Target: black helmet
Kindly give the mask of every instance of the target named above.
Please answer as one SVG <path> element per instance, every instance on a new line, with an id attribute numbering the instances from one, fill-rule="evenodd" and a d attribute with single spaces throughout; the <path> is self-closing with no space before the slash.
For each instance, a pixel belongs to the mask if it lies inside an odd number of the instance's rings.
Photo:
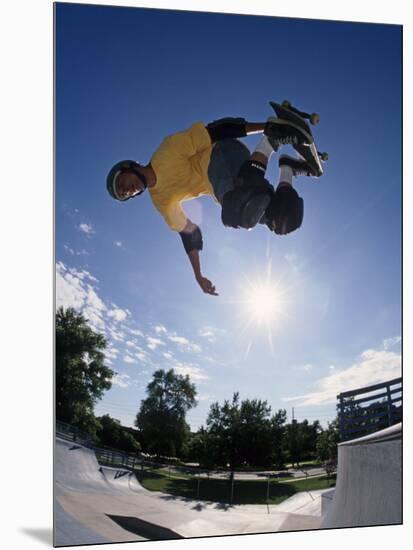
<path id="1" fill-rule="evenodd" d="M 122 172 L 127 171 L 132 171 L 136 172 L 138 176 L 142 181 L 144 185 L 145 190 L 147 186 L 145 177 L 139 172 L 135 169 L 139 167 L 139 165 L 136 161 L 132 160 L 124 160 L 117 163 L 112 167 L 107 176 L 106 183 L 107 189 L 109 193 L 115 200 L 125 201 L 133 197 L 122 198 L 118 194 L 116 188 L 116 182 L 118 177 Z M 135 196 L 140 195 L 143 191 L 142 189 L 137 195 L 132 195 Z"/>

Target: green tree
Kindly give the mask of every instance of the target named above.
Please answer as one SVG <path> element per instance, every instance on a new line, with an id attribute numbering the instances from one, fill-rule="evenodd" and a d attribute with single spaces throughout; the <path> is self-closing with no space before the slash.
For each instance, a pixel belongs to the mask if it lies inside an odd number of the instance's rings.
<path id="1" fill-rule="evenodd" d="M 285 447 L 284 443 L 286 428 L 285 426 L 287 417 L 287 413 L 285 409 L 279 409 L 278 412 L 273 415 L 271 419 L 271 440 L 272 464 L 278 469 L 285 467 L 286 458 Z"/>
<path id="2" fill-rule="evenodd" d="M 316 449 L 318 459 L 323 462 L 333 461 L 337 461 L 337 445 L 339 441 L 338 421 L 337 419 L 328 424 L 328 427 L 319 434 L 317 438 Z"/>
<path id="3" fill-rule="evenodd" d="M 174 370 L 165 371 L 161 369 L 153 373 L 153 379 L 147 386 L 147 398 L 142 401 L 139 411 L 136 416 L 135 425 L 140 430 L 145 448 L 149 452 L 154 453 L 158 456 L 167 456 L 172 457 L 180 455 L 189 436 L 190 430 L 185 418 L 188 411 L 196 405 L 196 392 L 195 385 L 191 383 L 188 375 L 184 376 L 175 374 Z"/>
<path id="4" fill-rule="evenodd" d="M 285 442 L 285 447 L 289 460 L 294 468 L 295 464 L 298 468 L 301 457 L 301 451 L 302 445 L 301 436 L 301 432 L 299 428 L 299 424 L 297 420 L 293 420 L 291 423 L 286 426 L 284 444 Z"/>
<path id="5" fill-rule="evenodd" d="M 140 444 L 131 432 L 125 429 L 121 424 L 119 420 L 109 417 L 111 416 L 107 414 L 98 418 L 99 423 L 99 427 L 97 431 L 97 435 L 100 444 L 123 451 L 127 453 L 137 453 L 140 449 Z"/>
<path id="6" fill-rule="evenodd" d="M 240 401 L 238 393 L 234 393 L 231 403 L 227 399 L 221 407 L 218 402 L 211 405 L 210 411 L 206 422 L 208 430 L 208 441 L 211 459 L 217 464 L 225 467 L 229 466 L 231 471 L 242 465 L 254 467 L 269 467 L 274 463 L 283 464 L 282 443 L 286 412 L 281 410 L 271 417 L 271 408 L 266 401 L 256 399 Z"/>
<path id="7" fill-rule="evenodd" d="M 56 316 L 56 418 L 61 421 L 69 423 L 93 434 L 99 426 L 94 416 L 94 407 L 105 391 L 111 389 L 111 379 L 115 373 L 111 369 L 104 365 L 104 350 L 106 346 L 106 341 L 103 335 L 95 332 L 88 326 L 86 319 L 72 308 L 64 310 L 61 306 L 57 311 Z"/>
<path id="8" fill-rule="evenodd" d="M 316 420 L 311 423 L 306 419 L 299 424 L 300 437 L 301 445 L 300 452 L 301 460 L 310 460 L 316 458 L 316 445 L 318 436 L 322 432 L 322 428 L 318 420 Z"/>
<path id="9" fill-rule="evenodd" d="M 241 423 L 239 393 L 234 393 L 232 402 L 225 400 L 221 407 L 218 402 L 212 404 L 206 422 L 209 436 L 214 443 L 213 449 L 215 462 L 224 467 L 229 466 L 232 471 L 243 462 L 240 451 L 241 447 L 240 429 Z"/>
<path id="10" fill-rule="evenodd" d="M 203 468 L 211 469 L 215 467 L 219 464 L 216 460 L 218 454 L 215 448 L 215 443 L 214 439 L 202 425 L 201 428 L 195 433 L 191 434 L 188 443 L 186 461 L 196 462 Z"/>
<path id="11" fill-rule="evenodd" d="M 317 439 L 322 430 L 320 423 L 317 419 L 311 423 L 306 419 L 301 422 L 293 420 L 291 424 L 287 425 L 285 435 L 285 448 L 289 457 L 290 462 L 298 467 L 300 463 L 305 460 L 310 460 L 316 458 L 316 445 Z"/>

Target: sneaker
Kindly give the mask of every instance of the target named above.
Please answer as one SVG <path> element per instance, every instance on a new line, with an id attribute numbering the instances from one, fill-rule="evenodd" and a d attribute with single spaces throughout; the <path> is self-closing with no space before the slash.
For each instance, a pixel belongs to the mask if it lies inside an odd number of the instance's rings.
<path id="1" fill-rule="evenodd" d="M 267 121 L 263 132 L 276 152 L 281 145 L 308 145 L 312 143 L 312 136 L 302 129 L 297 126 L 293 125 L 288 121 L 274 117 L 267 118 Z"/>
<path id="2" fill-rule="evenodd" d="M 279 157 L 279 166 L 289 166 L 292 170 L 294 176 L 298 176 L 302 175 L 307 176 L 315 176 L 317 175 L 314 169 L 308 162 L 303 159 L 295 158 L 287 155 L 283 155 Z"/>

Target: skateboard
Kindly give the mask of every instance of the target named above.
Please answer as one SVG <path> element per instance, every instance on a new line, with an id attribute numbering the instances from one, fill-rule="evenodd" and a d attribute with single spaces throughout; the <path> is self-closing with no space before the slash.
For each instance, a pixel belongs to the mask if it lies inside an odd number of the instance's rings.
<path id="1" fill-rule="evenodd" d="M 317 125 L 320 121 L 320 115 L 316 113 L 310 114 L 299 110 L 295 107 L 289 101 L 285 100 L 281 104 L 274 102 L 270 102 L 271 107 L 273 108 L 278 118 L 289 122 L 296 127 L 303 130 L 308 139 L 306 144 L 298 145 L 292 145 L 298 154 L 310 164 L 315 169 L 315 174 L 313 177 L 320 177 L 323 173 L 322 162 L 328 161 L 328 154 L 324 152 L 320 153 L 317 149 L 311 130 L 305 119 L 309 120 L 312 125 Z"/>

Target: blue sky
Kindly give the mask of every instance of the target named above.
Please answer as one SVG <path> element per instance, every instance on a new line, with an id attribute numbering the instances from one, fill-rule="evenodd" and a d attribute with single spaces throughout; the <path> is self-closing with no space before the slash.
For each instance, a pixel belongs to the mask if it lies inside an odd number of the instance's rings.
<path id="1" fill-rule="evenodd" d="M 401 296 L 401 33 L 399 26 L 311 21 L 289 19 L 56 4 L 56 213 L 57 305 L 72 306 L 85 313 L 93 327 L 105 333 L 109 343 L 107 361 L 118 373 L 114 385 L 95 409 L 131 425 L 154 369 L 163 368 L 190 375 L 198 388 L 199 405 L 187 417 L 193 429 L 204 423 L 211 403 L 228 399 L 238 390 L 242 399 L 256 397 L 267 400 L 274 410 L 294 407 L 296 418 L 325 421 L 333 419 L 337 392 L 393 378 L 400 374 Z M 220 297 L 205 296 L 196 285 L 179 237 L 166 226 L 146 195 L 123 204 L 112 201 L 105 189 L 105 175 L 112 164 L 121 158 L 135 158 L 144 164 L 165 136 L 200 120 L 207 122 L 223 116 L 242 116 L 252 121 L 262 121 L 272 114 L 267 101 L 288 98 L 304 110 L 321 112 L 321 125 L 314 130 L 320 150 L 328 150 L 330 157 L 321 180 L 300 178 L 295 186 L 306 202 L 303 228 L 286 238 L 277 237 L 262 226 L 249 232 L 222 227 L 218 205 L 206 197 L 184 205 L 190 218 L 201 225 L 204 237 L 203 272 L 216 286 Z M 246 292 L 269 272 L 272 286 L 282 295 L 278 314 L 271 324 L 251 322 L 244 303 Z M 274 154 L 267 176 L 275 184 L 279 173 Z M 251 149 L 259 141 L 257 136 L 244 140 Z"/>

